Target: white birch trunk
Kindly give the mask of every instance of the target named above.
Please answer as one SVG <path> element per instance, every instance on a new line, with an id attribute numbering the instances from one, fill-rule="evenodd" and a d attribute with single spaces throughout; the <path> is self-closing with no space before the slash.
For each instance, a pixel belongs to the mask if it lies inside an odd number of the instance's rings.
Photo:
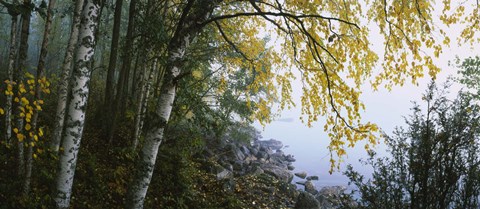
<path id="1" fill-rule="evenodd" d="M 137 163 L 136 174 L 130 187 L 128 192 L 126 208 L 138 209 L 142 208 L 152 176 L 159 147 L 163 139 L 164 131 L 169 119 L 173 105 L 176 93 L 176 85 L 178 77 L 182 71 L 181 67 L 184 61 L 185 52 L 194 38 L 203 26 L 198 24 L 204 21 L 210 14 L 213 9 L 221 0 L 205 0 L 201 1 L 188 1 L 187 5 L 184 7 L 182 17 L 178 24 L 177 29 L 168 47 L 168 57 L 165 74 L 159 96 L 155 114 L 153 114 L 148 122 L 149 127 L 145 138 L 145 142 L 140 155 L 140 159 Z"/>
<path id="2" fill-rule="evenodd" d="M 58 100 L 56 112 L 55 126 L 52 138 L 50 145 L 50 149 L 56 153 L 58 153 L 59 148 L 63 130 L 65 118 L 65 113 L 67 102 L 68 91 L 69 83 L 71 72 L 71 68 L 75 47 L 77 43 L 80 24 L 80 17 L 82 10 L 84 0 L 75 0 L 75 8 L 74 12 L 70 37 L 62 66 L 61 78 L 59 82 L 58 93 Z"/>
<path id="3" fill-rule="evenodd" d="M 94 52 L 94 43 L 95 39 L 94 34 L 98 19 L 97 17 L 99 8 L 94 0 L 86 0 L 83 8 L 81 24 L 79 31 L 79 44 L 76 53 L 71 92 L 72 96 L 68 106 L 65 124 L 65 132 L 62 138 L 62 143 L 63 151 L 60 155 L 58 170 L 56 178 L 56 193 L 54 199 L 58 208 L 69 208 L 76 164 L 82 136 L 85 119 L 85 114 L 89 91 L 88 86 L 90 79 L 91 71 L 88 67 L 88 63 L 92 59 Z"/>
<path id="4" fill-rule="evenodd" d="M 17 46 L 17 24 L 18 20 L 17 16 L 12 16 L 11 31 L 10 37 L 9 58 L 7 71 L 9 83 L 14 81 L 13 73 L 15 65 L 15 58 Z M 5 116 L 5 137 L 8 144 L 10 144 L 12 135 L 12 106 L 13 96 L 11 95 L 7 95 L 6 97 Z M 12 83 L 9 84 L 13 87 Z"/>

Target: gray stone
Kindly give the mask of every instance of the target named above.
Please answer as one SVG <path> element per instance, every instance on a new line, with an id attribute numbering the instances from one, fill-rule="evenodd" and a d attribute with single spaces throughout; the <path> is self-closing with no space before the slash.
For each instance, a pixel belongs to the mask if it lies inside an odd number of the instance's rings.
<path id="1" fill-rule="evenodd" d="M 319 177 L 317 176 L 309 176 L 305 179 L 310 180 L 319 180 Z"/>
<path id="2" fill-rule="evenodd" d="M 306 182 L 307 181 L 297 181 L 296 184 L 303 185 L 304 186 Z"/>
<path id="3" fill-rule="evenodd" d="M 313 195 L 306 192 L 301 192 L 297 198 L 297 200 L 294 207 L 296 209 L 318 209 L 320 208 L 320 204 L 317 200 Z"/>
<path id="4" fill-rule="evenodd" d="M 282 142 L 274 139 L 269 139 L 271 140 L 259 140 L 254 143 L 261 145 L 260 146 L 260 147 L 264 147 L 269 148 L 272 150 L 278 150 L 282 148 L 283 146 Z"/>
<path id="5" fill-rule="evenodd" d="M 295 173 L 295 177 L 296 176 L 302 179 L 305 179 L 307 175 L 307 173 L 303 171 L 304 172 L 299 172 Z"/>
<path id="6" fill-rule="evenodd" d="M 289 170 L 293 170 L 296 168 L 292 165 L 288 165 L 287 168 Z"/>
<path id="7" fill-rule="evenodd" d="M 240 147 L 240 149 L 243 153 L 243 154 L 247 156 L 251 155 L 250 150 L 244 145 Z"/>
<path id="8" fill-rule="evenodd" d="M 288 162 L 295 162 L 296 160 L 293 155 L 289 155 L 291 154 L 285 156 L 285 160 Z"/>
<path id="9" fill-rule="evenodd" d="M 230 171 L 226 169 L 225 169 L 220 172 L 216 174 L 217 181 L 218 180 L 222 180 L 224 179 L 233 177 L 233 173 Z"/>
<path id="10" fill-rule="evenodd" d="M 271 175 L 284 182 L 289 183 L 292 181 L 293 177 L 293 175 L 287 170 L 283 168 L 270 164 L 265 164 L 260 167 L 264 170 L 264 172 L 267 174 Z"/>
<path id="11" fill-rule="evenodd" d="M 310 181 L 306 181 L 304 185 L 305 189 L 305 191 L 309 193 L 314 195 L 318 193 L 318 192 L 315 188 L 314 184 Z"/>
<path id="12" fill-rule="evenodd" d="M 268 158 L 268 153 L 265 151 L 258 151 L 256 157 L 259 158 L 264 158 L 264 159 Z"/>
<path id="13" fill-rule="evenodd" d="M 322 208 L 337 208 L 343 204 L 347 204 L 348 205 L 352 207 L 350 208 L 355 208 L 359 205 L 353 200 L 345 202 L 342 203 L 341 197 L 343 196 L 346 189 L 346 187 L 342 186 L 327 186 L 329 187 L 324 187 L 320 190 L 316 196 L 316 198 L 322 206 Z"/>

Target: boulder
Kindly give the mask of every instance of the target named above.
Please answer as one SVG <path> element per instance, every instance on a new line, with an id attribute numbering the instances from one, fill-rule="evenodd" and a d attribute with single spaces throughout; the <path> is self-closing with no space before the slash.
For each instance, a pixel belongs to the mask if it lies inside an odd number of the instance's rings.
<path id="1" fill-rule="evenodd" d="M 276 178 L 287 183 L 289 183 L 292 181 L 293 177 L 293 175 L 287 170 L 283 168 L 270 164 L 263 164 L 262 166 L 261 164 L 261 169 L 264 170 L 265 173 L 275 177 Z"/>
<path id="2" fill-rule="evenodd" d="M 287 165 L 287 169 L 289 170 L 293 170 L 296 168 L 292 165 Z"/>
<path id="3" fill-rule="evenodd" d="M 216 176 L 217 180 L 221 180 L 233 177 L 233 173 L 230 171 L 226 169 L 223 169 L 223 170 L 216 174 Z"/>
<path id="4" fill-rule="evenodd" d="M 288 162 L 295 162 L 296 160 L 293 155 L 290 154 L 285 156 L 285 160 Z"/>
<path id="5" fill-rule="evenodd" d="M 352 199 L 348 201 L 348 200 L 344 199 L 342 198 L 347 187 L 343 186 L 329 186 L 327 187 L 323 187 L 317 194 L 315 198 L 317 199 L 322 206 L 322 208 L 337 208 L 340 206 L 345 204 L 351 206 L 352 208 L 356 208 L 358 206 L 356 202 Z"/>
<path id="6" fill-rule="evenodd" d="M 305 179 L 310 180 L 319 180 L 319 177 L 317 176 L 309 176 Z"/>
<path id="7" fill-rule="evenodd" d="M 307 181 L 298 181 L 295 183 L 303 186 L 304 186 L 306 182 Z"/>
<path id="8" fill-rule="evenodd" d="M 305 191 L 309 193 L 314 195 L 318 193 L 318 192 L 315 188 L 314 184 L 310 181 L 306 181 L 304 185 Z"/>
<path id="9" fill-rule="evenodd" d="M 261 147 L 270 148 L 272 150 L 278 150 L 282 148 L 283 146 L 282 142 L 274 139 L 269 139 L 271 140 L 259 140 L 254 143 L 261 145 L 259 146 Z"/>
<path id="10" fill-rule="evenodd" d="M 244 145 L 240 147 L 240 149 L 243 153 L 246 157 L 247 156 L 251 155 L 250 151 L 247 146 Z"/>
<path id="11" fill-rule="evenodd" d="M 296 176 L 302 179 L 305 179 L 307 175 L 307 173 L 303 171 L 304 172 L 299 172 L 295 173 L 295 177 Z"/>
<path id="12" fill-rule="evenodd" d="M 317 200 L 312 194 L 305 192 L 301 192 L 297 198 L 297 200 L 294 207 L 296 209 L 318 209 L 320 208 L 320 204 Z"/>

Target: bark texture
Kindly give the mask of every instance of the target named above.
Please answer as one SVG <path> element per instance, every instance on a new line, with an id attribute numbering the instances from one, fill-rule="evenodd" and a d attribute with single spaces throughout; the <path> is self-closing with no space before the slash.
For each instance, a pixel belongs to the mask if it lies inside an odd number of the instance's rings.
<path id="1" fill-rule="evenodd" d="M 65 113 L 66 109 L 68 92 L 72 61 L 76 44 L 77 44 L 79 30 L 81 19 L 81 14 L 84 2 L 84 0 L 76 0 L 75 3 L 75 10 L 74 10 L 72 26 L 67 48 L 62 66 L 61 76 L 60 77 L 58 89 L 58 99 L 56 113 L 55 122 L 55 126 L 52 138 L 50 145 L 50 149 L 57 153 L 58 153 L 63 130 L 65 118 Z"/>
<path id="2" fill-rule="evenodd" d="M 14 79 L 13 75 L 15 64 L 15 57 L 17 50 L 17 35 L 16 31 L 17 31 L 18 14 L 10 14 L 12 15 L 11 26 L 11 30 L 9 47 L 8 66 L 7 70 L 8 80 L 10 82 L 9 87 L 10 85 L 13 89 L 13 83 Z M 5 138 L 8 144 L 12 143 L 11 142 L 12 132 L 12 106 L 13 96 L 11 95 L 7 95 L 6 97 L 5 114 Z"/>
<path id="3" fill-rule="evenodd" d="M 76 53 L 74 70 L 72 76 L 71 99 L 69 102 L 65 123 L 65 132 L 62 138 L 62 146 L 64 150 L 60 155 L 58 170 L 56 178 L 56 192 L 54 199 L 58 208 L 69 208 L 76 164 L 82 136 L 85 119 L 85 114 L 89 92 L 88 86 L 91 75 L 91 69 L 89 69 L 89 62 L 92 58 L 94 54 L 94 44 L 95 40 L 94 33 L 97 26 L 99 7 L 95 1 L 91 0 L 86 0 L 83 9 L 81 17 L 81 25 L 79 31 L 79 44 Z"/>
<path id="4" fill-rule="evenodd" d="M 164 131 L 170 117 L 176 95 L 177 79 L 181 72 L 184 60 L 184 56 L 186 51 L 196 35 L 200 32 L 204 25 L 199 25 L 210 15 L 214 7 L 221 1 L 203 0 L 193 1 L 188 1 L 187 5 L 183 9 L 182 14 L 178 22 L 176 30 L 168 46 L 168 57 L 164 79 L 160 92 L 155 113 L 149 116 L 149 120 L 147 122 L 148 126 L 143 147 L 140 154 L 140 158 L 137 164 L 136 173 L 128 192 L 126 208 L 142 208 L 153 173 L 159 147 L 164 137 Z"/>
<path id="5" fill-rule="evenodd" d="M 53 9 L 55 5 L 56 0 L 49 0 L 47 9 L 45 25 L 42 43 L 39 58 L 35 82 L 35 90 L 34 101 L 38 102 L 41 98 L 42 89 L 39 81 L 44 75 L 45 67 L 45 63 L 48 51 L 48 47 L 51 29 L 53 14 Z M 31 178 L 32 174 L 33 162 L 33 147 L 29 144 L 26 158 L 26 172 L 24 180 L 24 194 L 27 195 L 30 191 Z M 33 113 L 31 125 L 34 132 L 37 128 L 38 116 L 39 112 L 35 107 Z M 34 142 L 34 137 L 29 135 L 27 138 L 27 144 Z"/>

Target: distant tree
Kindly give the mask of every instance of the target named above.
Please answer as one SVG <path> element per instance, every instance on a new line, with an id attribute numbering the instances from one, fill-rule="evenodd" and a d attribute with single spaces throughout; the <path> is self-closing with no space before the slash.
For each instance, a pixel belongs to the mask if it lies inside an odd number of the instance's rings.
<path id="1" fill-rule="evenodd" d="M 477 208 L 480 191 L 480 160 L 478 156 L 480 143 L 480 107 L 472 102 L 472 98 L 462 93 L 453 101 L 446 99 L 444 90 L 439 90 L 432 83 L 423 98 L 426 103 L 426 112 L 422 113 L 421 107 L 416 103 L 412 109 L 414 113 L 406 120 L 408 128 L 397 128 L 392 137 L 386 135 L 385 138 L 389 153 L 389 157 L 377 157 L 374 152 L 370 152 L 370 158 L 365 163 L 373 167 L 374 171 L 372 178 L 367 180 L 350 166 L 348 168 L 345 174 L 357 188 L 361 198 L 359 202 L 362 208 Z"/>
<path id="2" fill-rule="evenodd" d="M 480 57 L 476 56 L 475 57 L 471 57 L 467 58 L 461 62 L 459 58 L 457 58 L 456 63 L 458 68 L 460 68 L 459 72 L 460 76 L 458 80 L 460 83 L 465 85 L 471 91 L 467 93 L 468 95 L 473 97 L 476 99 L 480 99 Z"/>

